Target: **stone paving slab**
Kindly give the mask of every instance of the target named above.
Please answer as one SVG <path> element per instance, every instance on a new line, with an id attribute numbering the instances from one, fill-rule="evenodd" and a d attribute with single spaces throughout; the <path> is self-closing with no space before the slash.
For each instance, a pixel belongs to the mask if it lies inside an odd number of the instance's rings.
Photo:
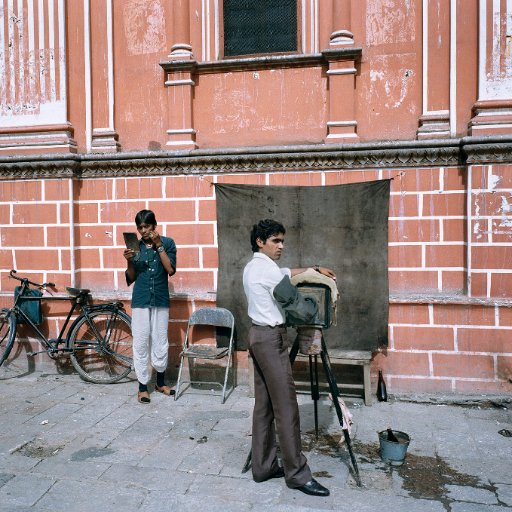
<path id="1" fill-rule="evenodd" d="M 190 488 L 196 478 L 195 474 L 184 472 L 175 472 L 171 473 L 168 469 L 152 468 L 149 472 L 147 468 L 135 465 L 115 464 L 102 473 L 101 478 L 102 482 L 112 482 L 113 485 L 118 485 L 121 481 L 124 486 L 144 489 L 150 491 L 165 491 L 171 489 L 178 494 L 185 494 Z"/>
<path id="2" fill-rule="evenodd" d="M 149 493 L 141 507 L 139 512 L 199 512 L 247 512 L 257 510 L 260 508 L 254 508 L 252 503 L 225 498 L 220 497 L 214 501 L 208 500 L 206 501 L 203 497 L 176 495 L 171 491 L 164 492 L 160 491 Z"/>
<path id="3" fill-rule="evenodd" d="M 195 450 L 195 444 L 187 439 L 177 439 L 166 436 L 148 453 L 138 462 L 138 466 L 149 468 L 156 468 L 167 469 L 170 471 L 176 471 L 185 458 L 186 458 Z"/>
<path id="4" fill-rule="evenodd" d="M 37 465 L 41 461 L 38 459 L 30 458 L 19 455 L 15 453 L 13 454 L 5 453 L 0 454 L 0 471 L 7 473 L 22 474 L 29 471 L 33 467 Z"/>
<path id="5" fill-rule="evenodd" d="M 72 479 L 80 481 L 87 479 L 97 479 L 112 467 L 111 464 L 97 461 L 60 461 L 53 459 L 43 459 L 31 471 L 32 474 L 62 479 Z"/>
<path id="6" fill-rule="evenodd" d="M 51 510 L 55 512 L 97 512 L 101 510 L 107 511 L 118 510 L 128 512 L 134 512 L 139 510 L 147 494 L 145 490 L 96 481 L 86 480 L 80 482 L 71 480 L 59 480 L 37 503 L 36 510 Z"/>
<path id="7" fill-rule="evenodd" d="M 353 470 L 337 417 L 329 399 L 323 395 L 318 403 L 319 436 L 315 435 L 314 407 L 309 393 L 299 394 L 303 447 L 315 477 L 332 491 L 328 498 L 312 497 L 286 487 L 284 480 L 273 480 L 258 484 L 252 481 L 251 473 L 241 473 L 251 446 L 251 421 L 253 402 L 247 387 L 238 386 L 223 405 L 217 396 L 186 391 L 177 401 L 157 393 L 151 393 L 152 404 L 142 405 L 136 401 L 136 383 L 132 380 L 114 385 L 95 385 L 81 381 L 76 374 L 30 373 L 6 374 L 2 366 L 0 376 L 0 512 L 90 512 L 209 511 L 314 512 L 328 510 L 343 512 L 386 510 L 401 512 L 504 512 L 512 509 L 512 481 L 511 470 L 512 440 L 496 433 L 503 428 L 512 428 L 512 406 L 470 407 L 395 401 L 364 406 L 360 400 L 345 400 L 353 415 L 352 446 L 358 464 L 362 487 L 356 485 Z M 411 438 L 404 465 L 392 468 L 380 459 L 378 433 L 388 427 L 408 433 Z"/>
<path id="8" fill-rule="evenodd" d="M 16 476 L 5 484 L 0 489 L 0 502 L 3 507 L 7 507 L 17 505 L 26 506 L 26 507 L 35 505 L 49 490 L 55 483 L 55 479 L 43 476 L 24 473 Z"/>
<path id="9" fill-rule="evenodd" d="M 476 503 L 487 504 L 487 505 L 498 504 L 496 493 L 491 490 L 485 489 L 481 489 L 468 486 L 447 485 L 448 495 L 452 500 L 459 501 Z"/>
<path id="10" fill-rule="evenodd" d="M 503 484 L 496 484 L 495 486 L 498 498 L 500 502 L 511 507 L 512 507 L 512 483 L 507 485 Z"/>
<path id="11" fill-rule="evenodd" d="M 451 507 L 451 512 L 503 512 L 504 508 L 500 506 L 494 505 L 484 505 L 476 503 L 454 502 Z"/>

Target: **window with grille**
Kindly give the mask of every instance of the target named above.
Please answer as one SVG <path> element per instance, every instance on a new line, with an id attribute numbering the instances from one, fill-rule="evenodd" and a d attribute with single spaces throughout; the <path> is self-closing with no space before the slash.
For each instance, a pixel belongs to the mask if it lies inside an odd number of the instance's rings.
<path id="1" fill-rule="evenodd" d="M 237 56 L 253 54 L 260 54 L 290 52 L 296 52 L 298 48 L 297 33 L 297 0 L 224 0 L 223 5 L 224 37 L 224 56 Z"/>

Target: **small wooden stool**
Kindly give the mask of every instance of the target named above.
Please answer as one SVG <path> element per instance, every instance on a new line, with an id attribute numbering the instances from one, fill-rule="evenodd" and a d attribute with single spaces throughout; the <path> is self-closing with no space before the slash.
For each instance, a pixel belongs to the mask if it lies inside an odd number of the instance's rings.
<path id="1" fill-rule="evenodd" d="M 332 363 L 333 364 L 363 366 L 363 384 L 339 384 L 343 387 L 357 389 L 363 389 L 365 405 L 371 405 L 371 389 L 370 368 L 370 364 L 373 352 L 369 351 L 345 350 L 341 349 L 329 349 L 329 356 Z"/>
<path id="2" fill-rule="evenodd" d="M 364 401 L 365 405 L 372 405 L 371 394 L 370 366 L 372 355 L 372 351 L 351 351 L 340 349 L 330 349 L 329 356 L 332 364 L 351 365 L 363 366 L 363 384 L 343 384 L 343 387 L 347 388 L 363 390 Z M 248 360 L 248 380 L 250 391 L 250 396 L 254 396 L 254 385 L 253 376 L 254 370 L 252 358 L 249 353 Z M 301 359 L 308 357 L 298 353 L 297 357 Z"/>

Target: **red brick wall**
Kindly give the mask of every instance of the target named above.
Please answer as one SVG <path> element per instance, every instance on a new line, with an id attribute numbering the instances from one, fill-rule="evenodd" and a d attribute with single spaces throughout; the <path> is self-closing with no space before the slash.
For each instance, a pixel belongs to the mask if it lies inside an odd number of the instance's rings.
<path id="1" fill-rule="evenodd" d="M 474 296 L 511 298 L 512 291 L 512 165 L 488 165 L 486 166 L 474 166 L 469 169 L 468 178 L 471 189 L 470 247 L 471 271 L 470 293 Z"/>
<path id="2" fill-rule="evenodd" d="M 329 185 L 387 178 L 392 178 L 389 219 L 390 343 L 388 349 L 375 355 L 372 369 L 383 368 L 390 392 L 511 392 L 512 364 L 512 210 L 512 165 L 462 167 L 257 174 L 237 174 L 213 176 L 178 176 L 86 179 L 81 181 L 59 180 L 0 181 L 0 296 L 2 307 L 9 302 L 15 283 L 6 278 L 9 269 L 14 268 L 37 281 L 55 281 L 62 292 L 68 284 L 90 288 L 98 299 L 121 298 L 129 302 L 130 291 L 124 282 L 123 231 L 134 230 L 133 217 L 141 208 L 150 208 L 156 212 L 161 233 L 173 237 L 178 245 L 178 272 L 171 280 L 171 291 L 174 297 L 170 322 L 171 360 L 176 364 L 188 316 L 193 309 L 215 302 L 218 259 L 215 201 L 213 182 L 278 185 Z M 238 353 L 239 369 L 247 370 L 246 353 Z M 72 210 L 69 202 L 71 193 L 74 200 Z M 73 229 L 69 226 L 72 215 L 74 219 Z M 74 237 L 74 252 L 69 248 Z M 61 317 L 52 310 L 55 319 Z"/>

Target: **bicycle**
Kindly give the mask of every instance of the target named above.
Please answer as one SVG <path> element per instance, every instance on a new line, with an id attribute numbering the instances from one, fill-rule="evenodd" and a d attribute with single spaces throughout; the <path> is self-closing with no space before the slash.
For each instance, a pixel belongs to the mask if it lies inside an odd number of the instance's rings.
<path id="1" fill-rule="evenodd" d="M 68 296 L 41 295 L 40 289 L 47 292 L 47 288 L 54 288 L 55 284 L 50 282 L 39 284 L 15 275 L 17 271 L 12 269 L 8 276 L 21 282 L 21 286 L 17 287 L 13 307 L 0 309 L 0 366 L 6 361 L 14 344 L 18 323 L 24 323 L 35 333 L 44 350 L 27 353 L 31 356 L 46 352 L 52 359 L 61 354 L 69 354 L 72 365 L 84 380 L 95 383 L 114 383 L 126 377 L 132 369 L 132 351 L 131 318 L 125 311 L 122 302 L 111 302 L 93 305 L 89 303 L 91 290 L 67 287 Z M 39 321 L 31 317 L 29 304 L 34 301 L 39 301 L 39 309 L 42 301 L 59 301 L 66 300 L 71 301 L 70 309 L 57 337 L 53 339 L 48 338 L 37 326 L 43 320 L 39 312 Z M 80 313 L 67 329 L 75 310 Z M 38 296 L 28 295 L 35 292 Z"/>

